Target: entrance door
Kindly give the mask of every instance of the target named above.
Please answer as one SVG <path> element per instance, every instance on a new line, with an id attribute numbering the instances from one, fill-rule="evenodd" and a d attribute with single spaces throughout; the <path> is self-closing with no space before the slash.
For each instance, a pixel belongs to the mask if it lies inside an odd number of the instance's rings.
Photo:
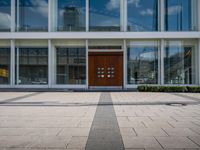
<path id="1" fill-rule="evenodd" d="M 123 53 L 121 52 L 90 52 L 89 55 L 89 86 L 123 86 Z"/>

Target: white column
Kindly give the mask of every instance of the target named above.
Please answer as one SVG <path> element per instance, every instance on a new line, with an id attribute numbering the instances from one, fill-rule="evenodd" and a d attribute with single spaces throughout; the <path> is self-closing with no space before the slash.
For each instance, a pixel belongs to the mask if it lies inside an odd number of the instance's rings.
<path id="1" fill-rule="evenodd" d="M 126 32 L 127 30 L 128 20 L 128 16 L 127 12 L 128 14 L 127 5 L 127 0 L 124 0 L 123 3 L 124 7 L 122 8 L 124 8 L 123 13 L 123 31 Z"/>
<path id="2" fill-rule="evenodd" d="M 198 16 L 197 15 L 198 19 L 197 18 L 198 21 L 198 29 L 200 32 L 200 0 L 197 0 L 198 2 L 197 14 Z"/>
<path id="3" fill-rule="evenodd" d="M 123 56 L 124 56 L 123 59 L 123 65 L 124 63 L 123 68 L 124 68 L 123 71 L 123 75 L 124 79 L 123 77 L 124 83 L 123 81 L 124 85 L 124 88 L 126 88 L 127 82 L 127 47 L 126 40 L 124 40 L 123 43 L 123 53 L 124 51 Z"/>
<path id="4" fill-rule="evenodd" d="M 198 42 L 197 55 L 198 53 L 197 57 L 198 55 L 197 61 L 198 59 L 198 66 L 197 64 L 198 68 L 197 74 L 198 76 L 198 83 L 200 86 L 200 64 L 199 66 L 200 62 L 200 40 L 199 38 Z"/>
<path id="5" fill-rule="evenodd" d="M 122 31 L 123 33 L 124 29 L 124 0 L 120 0 L 120 31 Z"/>
<path id="6" fill-rule="evenodd" d="M 11 40 L 11 54 L 10 52 L 11 56 L 10 59 L 11 57 L 10 66 L 10 85 L 13 87 L 15 84 L 15 41 L 13 40 Z"/>
<path id="7" fill-rule="evenodd" d="M 164 46 L 165 42 L 164 39 L 161 39 L 161 45 L 160 58 L 160 84 L 163 85 L 164 85 L 164 56 L 165 44 Z"/>
<path id="8" fill-rule="evenodd" d="M 19 11 L 19 0 L 17 0 L 17 4 L 15 4 L 16 6 L 16 22 L 17 20 L 16 25 L 16 29 L 18 32 L 20 24 L 19 23 L 19 14 L 20 16 Z"/>
<path id="9" fill-rule="evenodd" d="M 11 0 L 11 32 L 15 32 L 15 0 Z"/>
<path id="10" fill-rule="evenodd" d="M 86 30 L 88 33 L 89 29 L 89 0 L 86 0 Z"/>
<path id="11" fill-rule="evenodd" d="M 161 82 L 161 41 L 158 41 L 159 45 L 158 43 L 158 83 L 160 86 Z"/>
<path id="12" fill-rule="evenodd" d="M 88 64 L 89 55 L 89 51 L 88 40 L 86 40 L 86 87 L 88 90 L 89 86 L 89 67 L 88 69 L 89 63 Z"/>
<path id="13" fill-rule="evenodd" d="M 160 17 L 160 30 L 163 31 L 165 30 L 165 9 L 164 0 L 160 0 L 160 10 L 159 8 L 160 12 L 159 15 L 160 13 L 159 19 Z"/>
<path id="14" fill-rule="evenodd" d="M 52 47 L 51 40 L 48 40 L 48 87 L 50 88 L 52 84 L 52 81 L 53 77 L 52 79 L 53 74 L 53 70 L 52 67 L 53 69 L 52 60 Z"/>

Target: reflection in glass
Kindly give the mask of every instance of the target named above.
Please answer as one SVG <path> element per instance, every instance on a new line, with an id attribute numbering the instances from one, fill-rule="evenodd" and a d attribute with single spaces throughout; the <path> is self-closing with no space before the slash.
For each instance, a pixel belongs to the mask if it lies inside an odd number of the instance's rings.
<path id="1" fill-rule="evenodd" d="M 42 84 L 47 84 L 48 82 L 48 48 L 16 48 L 16 64 L 18 64 L 19 65 L 15 68 L 19 70 L 18 73 L 19 74 L 17 78 L 17 75 L 16 77 L 17 84 L 34 85 L 33 84 L 37 85 Z M 18 59 L 17 57 L 18 55 Z"/>
<path id="2" fill-rule="evenodd" d="M 11 0 L 1 0 L 0 3 L 0 31 L 10 31 L 11 23 Z"/>
<path id="3" fill-rule="evenodd" d="M 128 84 L 157 84 L 158 82 L 158 43 L 156 42 L 130 42 L 129 46 L 128 44 L 127 55 L 127 59 L 128 67 L 127 65 L 128 77 Z"/>
<path id="4" fill-rule="evenodd" d="M 184 41 L 166 41 L 165 46 L 164 68 L 165 70 L 165 84 L 195 84 L 195 45 L 189 44 L 190 43 L 185 44 Z"/>
<path id="5" fill-rule="evenodd" d="M 17 2 L 18 0 L 16 0 L 16 7 L 17 5 L 18 7 L 16 9 L 16 20 L 18 27 L 17 26 L 17 31 L 47 31 L 48 29 L 48 0 L 19 0 L 19 5 Z"/>
<path id="6" fill-rule="evenodd" d="M 57 56 L 57 84 L 85 84 L 86 82 L 86 49 L 84 48 L 57 48 L 56 54 Z"/>
<path id="7" fill-rule="evenodd" d="M 10 80 L 9 81 L 10 75 L 10 48 L 0 48 L 0 84 L 9 84 Z"/>
<path id="8" fill-rule="evenodd" d="M 57 13 L 58 23 L 57 30 L 60 31 L 83 31 L 85 30 L 86 14 L 85 5 L 86 7 L 86 1 L 84 0 L 75 0 L 71 1 L 62 0 L 58 0 L 58 6 Z"/>
<path id="9" fill-rule="evenodd" d="M 191 9 L 192 4 L 192 0 L 165 0 L 165 30 L 168 31 L 189 31 L 194 30 L 192 24 L 192 7 Z"/>
<path id="10" fill-rule="evenodd" d="M 127 0 L 128 10 L 128 31 L 157 31 L 158 29 L 158 0 L 141 0 L 139 1 Z"/>
<path id="11" fill-rule="evenodd" d="M 116 1 L 110 0 L 90 0 L 89 4 L 90 6 L 89 10 L 89 14 L 90 18 L 89 17 L 90 23 L 90 31 L 120 31 L 120 0 L 114 0 Z"/>

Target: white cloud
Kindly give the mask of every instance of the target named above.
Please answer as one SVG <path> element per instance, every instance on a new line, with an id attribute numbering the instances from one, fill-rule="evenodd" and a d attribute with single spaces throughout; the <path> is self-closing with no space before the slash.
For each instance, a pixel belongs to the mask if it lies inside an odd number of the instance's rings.
<path id="1" fill-rule="evenodd" d="M 120 0 L 110 0 L 106 5 L 106 9 L 109 10 L 118 9 L 120 6 Z"/>
<path id="2" fill-rule="evenodd" d="M 143 10 L 139 13 L 143 16 L 152 16 L 153 14 L 154 13 L 152 9 L 145 9 L 147 10 Z"/>
<path id="3" fill-rule="evenodd" d="M 11 23 L 11 16 L 9 14 L 3 13 L 0 12 L 0 21 L 1 19 L 0 24 L 0 28 L 5 29 L 10 29 Z"/>
<path id="4" fill-rule="evenodd" d="M 177 6 L 172 6 L 168 8 L 168 15 L 174 15 L 180 13 L 182 11 L 182 7 L 179 5 L 175 5 Z"/>
<path id="5" fill-rule="evenodd" d="M 41 7 L 36 7 L 36 10 L 35 8 L 31 8 L 30 7 L 31 11 L 39 13 L 44 17 L 48 17 L 48 3 L 44 0 L 31 0 L 31 3 L 35 6 L 39 6 Z"/>
<path id="6" fill-rule="evenodd" d="M 140 0 L 128 0 L 127 3 L 130 4 L 134 4 L 135 6 L 135 7 L 139 8 L 140 6 Z"/>

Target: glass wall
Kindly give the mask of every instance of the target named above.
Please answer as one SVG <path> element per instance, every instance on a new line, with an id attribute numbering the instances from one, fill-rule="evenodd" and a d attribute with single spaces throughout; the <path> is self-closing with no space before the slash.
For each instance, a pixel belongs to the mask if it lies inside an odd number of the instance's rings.
<path id="1" fill-rule="evenodd" d="M 16 17 L 17 31 L 47 31 L 48 29 L 48 0 L 16 0 Z"/>
<path id="2" fill-rule="evenodd" d="M 89 27 L 90 31 L 120 31 L 120 0 L 90 0 L 89 3 Z"/>
<path id="3" fill-rule="evenodd" d="M 47 42 L 43 41 L 17 41 L 15 56 L 16 64 L 16 84 L 27 85 L 35 85 L 48 84 L 48 51 Z M 37 43 L 37 46 L 36 46 L 32 43 Z M 28 44 L 31 43 L 33 44 Z"/>
<path id="4" fill-rule="evenodd" d="M 127 10 L 128 8 L 128 25 L 127 30 L 130 31 L 157 31 L 158 29 L 158 24 L 159 20 L 158 13 L 158 0 L 136 0 L 138 1 L 131 0 L 127 0 L 128 5 Z"/>
<path id="5" fill-rule="evenodd" d="M 64 0 L 57 0 L 57 30 L 60 31 L 85 31 L 86 27 L 86 1 L 84 0 L 72 0 L 68 1 Z"/>
<path id="6" fill-rule="evenodd" d="M 195 10 L 194 6 L 192 9 L 192 3 L 193 5 L 195 1 L 193 0 L 165 0 L 165 30 L 168 31 L 190 31 L 195 30 L 194 19 L 195 21 L 193 13 L 194 9 Z"/>
<path id="7" fill-rule="evenodd" d="M 5 32 L 10 31 L 11 25 L 11 0 L 1 0 L 0 3 L 0 31 L 4 31 Z"/>
<path id="8" fill-rule="evenodd" d="M 164 62 L 164 66 L 165 72 L 164 70 L 165 78 L 164 77 L 165 84 L 195 84 L 196 82 L 195 74 L 197 69 L 196 66 L 196 42 L 194 41 L 171 40 L 170 40 L 165 42 L 165 51 Z"/>
<path id="9" fill-rule="evenodd" d="M 0 84 L 9 84 L 10 82 L 10 41 L 6 41 L 2 40 L 4 41 L 0 41 Z"/>
<path id="10" fill-rule="evenodd" d="M 80 84 L 78 85 L 85 84 L 86 84 L 86 48 L 84 47 L 67 47 L 63 48 L 56 48 L 56 56 L 57 64 L 56 69 L 57 67 L 56 83 L 59 84 L 71 84 L 75 85 Z"/>
<path id="11" fill-rule="evenodd" d="M 127 47 L 127 83 L 130 84 L 157 84 L 158 82 L 158 57 L 159 43 L 156 41 L 129 41 Z"/>

